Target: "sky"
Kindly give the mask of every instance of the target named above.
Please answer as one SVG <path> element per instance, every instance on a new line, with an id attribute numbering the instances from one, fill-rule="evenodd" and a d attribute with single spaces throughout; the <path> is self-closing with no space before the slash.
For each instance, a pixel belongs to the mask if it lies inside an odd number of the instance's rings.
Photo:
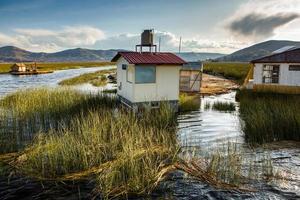
<path id="1" fill-rule="evenodd" d="M 107 49 L 123 49 L 134 50 L 136 44 L 140 43 L 140 34 L 145 29 L 155 29 L 155 43 L 161 38 L 161 51 L 178 51 L 179 38 L 182 37 L 182 51 L 225 53 L 227 54 L 256 43 L 268 40 L 292 40 L 296 41 L 300 39 L 300 0 L 146 0 L 43 0 L 0 0 L 0 46 L 13 45 L 33 52 L 54 52 L 72 48 Z"/>

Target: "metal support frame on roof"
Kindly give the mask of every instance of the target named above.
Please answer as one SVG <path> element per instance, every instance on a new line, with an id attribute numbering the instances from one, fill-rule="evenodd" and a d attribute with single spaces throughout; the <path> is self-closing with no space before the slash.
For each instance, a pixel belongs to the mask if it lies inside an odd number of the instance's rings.
<path id="1" fill-rule="evenodd" d="M 154 47 L 155 51 L 156 54 L 157 52 L 157 45 L 145 45 L 139 44 L 141 45 L 136 45 L 135 51 L 138 52 L 138 46 L 139 48 L 139 52 L 142 53 L 143 51 L 143 47 L 149 47 L 149 52 L 152 52 L 152 47 Z"/>

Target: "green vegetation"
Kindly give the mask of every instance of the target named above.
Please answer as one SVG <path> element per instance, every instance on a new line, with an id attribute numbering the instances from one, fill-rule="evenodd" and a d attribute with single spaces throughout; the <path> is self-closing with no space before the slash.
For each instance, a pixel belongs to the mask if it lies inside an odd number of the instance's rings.
<path id="1" fill-rule="evenodd" d="M 97 67 L 102 66 L 113 65 L 116 63 L 106 62 L 55 62 L 51 63 L 37 63 L 38 70 L 43 70 L 50 71 L 72 69 L 86 67 Z M 0 73 L 7 73 L 10 71 L 10 67 L 15 63 L 3 63 L 1 64 L 0 65 Z M 24 63 L 27 64 L 31 65 L 34 63 Z"/>
<path id="2" fill-rule="evenodd" d="M 30 148 L 26 150 L 19 158 L 24 158 L 14 164 L 25 173 L 36 177 L 49 178 L 57 178 L 79 172 L 83 174 L 88 170 L 96 168 L 95 176 L 98 181 L 99 190 L 108 196 L 111 194 L 145 193 L 152 189 L 153 185 L 157 180 L 157 176 L 164 166 L 170 165 L 175 161 L 177 149 L 176 135 L 173 128 L 168 125 L 175 125 L 174 116 L 168 108 L 163 108 L 159 111 L 155 113 L 144 113 L 139 117 L 133 114 L 120 110 L 116 116 L 111 109 L 102 108 L 101 112 L 97 111 L 92 111 L 87 115 L 82 115 L 72 120 L 69 128 L 56 131 L 51 131 L 47 133 L 39 135 Z M 156 121 L 158 118 L 164 118 L 160 121 Z M 165 124 L 166 120 L 170 123 Z"/>
<path id="3" fill-rule="evenodd" d="M 199 110 L 201 101 L 200 100 L 200 96 L 198 95 L 189 95 L 185 93 L 181 93 L 179 99 L 179 110 L 182 112 L 190 111 Z"/>
<path id="4" fill-rule="evenodd" d="M 212 109 L 215 110 L 222 111 L 226 111 L 231 112 L 236 110 L 235 108 L 235 104 L 232 102 L 225 102 L 217 101 L 212 104 Z"/>
<path id="5" fill-rule="evenodd" d="M 211 109 L 211 105 L 210 102 L 205 102 L 204 107 L 205 110 L 210 110 Z"/>
<path id="6" fill-rule="evenodd" d="M 0 162 L 9 163 L 9 167 L 26 176 L 45 181 L 60 181 L 66 184 L 70 183 L 74 184 L 85 179 L 96 183 L 94 192 L 100 194 L 105 198 L 124 197 L 135 195 L 149 194 L 170 171 L 181 170 L 216 187 L 231 189 L 239 189 L 239 185 L 243 183 L 244 179 L 241 168 L 244 161 L 236 147 L 228 147 L 228 152 L 224 154 L 217 152 L 212 154 L 207 160 L 197 157 L 192 157 L 191 162 L 185 160 L 177 155 L 180 151 L 176 133 L 177 117 L 168 104 L 161 104 L 160 109 L 146 110 L 142 113 L 133 113 L 118 106 L 115 98 L 101 93 L 97 95 L 83 94 L 66 88 L 47 89 L 41 88 L 16 92 L 0 100 L 0 108 L 8 112 L 0 112 L 0 148 L 2 152 L 15 152 L 8 154 L 0 155 Z M 267 169 L 266 173 L 273 173 L 272 167 Z M 193 97 L 187 95 L 182 98 L 189 99 Z M 269 167 L 272 163 L 267 162 Z"/>
<path id="7" fill-rule="evenodd" d="M 11 145 L 10 141 L 14 141 L 18 144 L 29 135 L 34 137 L 29 137 L 33 141 L 28 142 L 25 150 L 21 147 L 19 153 L 14 155 L 13 161 L 9 163 L 23 173 L 31 177 L 43 180 L 68 180 L 75 181 L 87 177 L 96 180 L 98 191 L 108 197 L 116 195 L 145 194 L 152 190 L 160 178 L 161 171 L 175 162 L 177 158 L 176 118 L 175 114 L 167 104 L 163 104 L 159 110 L 146 111 L 140 115 L 136 115 L 121 108 L 113 109 L 117 107 L 115 99 L 101 94 L 94 96 L 79 93 L 69 89 L 37 89 L 17 92 L 6 97 L 1 101 L 1 109 L 12 109 L 7 115 L 1 116 L 1 128 L 6 126 L 15 132 L 8 137 L 2 137 L 7 132 L 1 129 L 1 144 Z M 11 152 L 18 149 L 11 148 Z"/>
<path id="8" fill-rule="evenodd" d="M 272 94 L 274 93 L 256 93 L 252 91 L 246 90 L 242 90 L 237 94 L 237 98 L 240 102 L 240 113 L 241 117 L 244 122 L 242 128 L 245 134 L 246 141 L 252 144 L 260 144 L 268 142 L 278 141 L 283 140 L 300 140 L 299 129 L 300 131 L 300 105 L 299 103 L 300 99 L 300 95 Z"/>
<path id="9" fill-rule="evenodd" d="M 253 90 L 253 91 L 257 92 L 266 93 L 272 93 L 289 94 L 300 94 L 300 87 L 298 86 L 284 86 L 280 85 L 266 84 L 261 84 L 257 85 L 254 85 Z"/>
<path id="10" fill-rule="evenodd" d="M 235 185 L 242 185 L 246 183 L 250 180 L 268 179 L 275 177 L 275 172 L 271 158 L 268 152 L 265 152 L 259 155 L 254 151 L 248 158 L 244 156 L 245 152 L 235 143 L 229 143 L 225 146 L 221 150 L 214 152 L 207 158 L 209 163 L 208 168 L 208 173 L 211 173 L 215 177 L 221 182 L 230 184 Z"/>
<path id="11" fill-rule="evenodd" d="M 80 75 L 79 76 L 64 80 L 59 83 L 59 85 L 76 85 L 80 84 L 89 83 L 95 86 L 101 86 L 106 85 L 107 81 L 105 74 L 114 73 L 115 71 L 115 69 L 111 69 L 113 70 L 100 70 L 95 72 L 89 73 L 87 73 Z"/>
<path id="12" fill-rule="evenodd" d="M 206 73 L 214 75 L 220 75 L 225 77 L 226 78 L 235 80 L 240 84 L 242 84 L 248 73 L 250 69 L 250 64 L 248 63 L 240 63 L 236 62 L 232 63 L 218 62 L 205 62 L 203 72 Z"/>
<path id="13" fill-rule="evenodd" d="M 10 63 L 11 64 L 6 63 L 0 63 L 0 73 L 7 73 L 11 70 L 10 67 L 14 64 Z"/>
<path id="14" fill-rule="evenodd" d="M 106 89 L 101 92 L 103 93 L 112 94 L 116 94 L 117 93 L 117 89 Z"/>
<path id="15" fill-rule="evenodd" d="M 87 113 L 91 110 L 97 110 L 104 106 L 115 108 L 117 102 L 112 98 L 101 95 L 87 95 L 68 89 L 42 89 L 34 89 L 21 91 L 11 94 L 0 100 L 0 110 L 8 110 L 5 112 L 0 112 L 0 151 L 5 152 L 12 152 L 21 149 L 32 140 L 36 133 L 40 131 L 46 131 L 50 129 L 58 129 L 69 124 L 72 117 Z"/>

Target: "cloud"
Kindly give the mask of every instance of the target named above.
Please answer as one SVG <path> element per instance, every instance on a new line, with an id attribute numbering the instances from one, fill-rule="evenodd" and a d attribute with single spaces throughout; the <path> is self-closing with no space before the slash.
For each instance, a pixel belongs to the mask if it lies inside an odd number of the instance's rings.
<path id="1" fill-rule="evenodd" d="M 15 29 L 14 34 L 10 35 L 0 33 L 0 45 L 3 46 L 7 45 L 11 45 L 26 49 L 31 51 L 40 52 L 40 51 L 47 52 L 53 52 L 66 49 L 67 48 L 86 47 L 90 47 L 96 44 L 97 41 L 105 39 L 106 37 L 103 31 L 97 28 L 88 26 L 68 26 L 61 29 L 57 31 L 45 29 Z"/>
<path id="2" fill-rule="evenodd" d="M 60 47 L 65 48 L 69 48 L 81 46 L 84 47 L 94 45 L 97 41 L 105 38 L 105 35 L 103 31 L 93 27 L 85 26 L 69 27 L 65 27 L 58 31 L 49 30 L 45 29 L 15 29 L 16 33 L 24 38 L 24 40 L 28 40 L 32 45 L 47 45 Z"/>
<path id="3" fill-rule="evenodd" d="M 70 48 L 75 48 L 80 47 L 96 49 L 122 49 L 135 50 L 135 45 L 140 44 L 140 33 L 124 33 L 110 36 L 106 36 L 102 30 L 93 27 L 83 26 L 77 27 L 64 27 L 58 31 L 45 29 L 15 29 L 13 35 L 7 35 L 0 33 L 0 46 L 13 45 L 30 51 L 39 52 L 54 52 Z M 207 39 L 195 38 L 186 38 L 182 37 L 182 51 L 207 52 L 216 52 L 225 53 L 233 51 L 241 47 L 242 44 L 235 41 L 212 41 Z M 154 40 L 157 45 L 160 37 L 161 43 L 161 51 L 166 51 L 177 52 L 179 45 L 179 37 L 170 32 L 155 31 L 155 36 Z"/>
<path id="4" fill-rule="evenodd" d="M 182 37 L 182 51 L 206 52 L 220 52 L 224 53 L 231 52 L 240 48 L 240 47 L 245 45 L 245 43 L 240 43 L 236 41 L 213 41 L 205 39 L 195 38 L 186 38 Z M 94 45 L 98 48 L 107 49 L 113 48 L 122 49 L 135 50 L 135 45 L 140 43 L 140 34 L 131 34 L 125 33 L 127 34 L 121 34 L 112 36 L 107 38 L 103 40 L 98 41 L 96 45 Z M 158 46 L 159 39 L 160 37 L 161 45 L 161 51 L 166 51 L 177 52 L 179 48 L 179 42 L 180 38 L 174 34 L 170 32 L 155 31 L 154 41 Z"/>
<path id="5" fill-rule="evenodd" d="M 278 39 L 277 35 L 279 30 L 283 29 L 287 32 L 297 29 L 299 29 L 297 25 L 299 25 L 300 20 L 296 20 L 300 17 L 299 13 L 300 7 L 300 0 L 288 0 L 284 1 L 280 0 L 268 0 L 264 1 L 260 0 L 248 0 L 243 2 L 238 9 L 231 16 L 224 20 L 222 24 L 223 28 L 227 33 L 229 38 L 231 35 L 240 41 L 255 42 L 272 38 L 275 35 Z M 290 39 L 288 38 L 280 38 L 282 39 Z"/>
<path id="6" fill-rule="evenodd" d="M 230 23 L 228 27 L 232 32 L 242 36 L 258 38 L 263 38 L 271 36 L 274 34 L 274 30 L 279 27 L 284 25 L 300 17 L 300 15 L 299 15 L 295 13 L 282 13 L 270 16 L 259 14 L 253 13 L 255 14 L 249 14 L 240 18 L 236 19 Z"/>

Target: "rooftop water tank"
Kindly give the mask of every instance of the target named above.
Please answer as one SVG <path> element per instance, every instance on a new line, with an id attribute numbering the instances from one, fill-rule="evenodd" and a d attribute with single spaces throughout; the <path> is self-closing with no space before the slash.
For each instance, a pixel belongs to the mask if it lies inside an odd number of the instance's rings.
<path id="1" fill-rule="evenodd" d="M 152 29 L 148 29 L 150 30 L 144 30 L 142 34 L 141 35 L 141 45 L 146 46 L 152 46 L 153 44 L 154 30 Z"/>

